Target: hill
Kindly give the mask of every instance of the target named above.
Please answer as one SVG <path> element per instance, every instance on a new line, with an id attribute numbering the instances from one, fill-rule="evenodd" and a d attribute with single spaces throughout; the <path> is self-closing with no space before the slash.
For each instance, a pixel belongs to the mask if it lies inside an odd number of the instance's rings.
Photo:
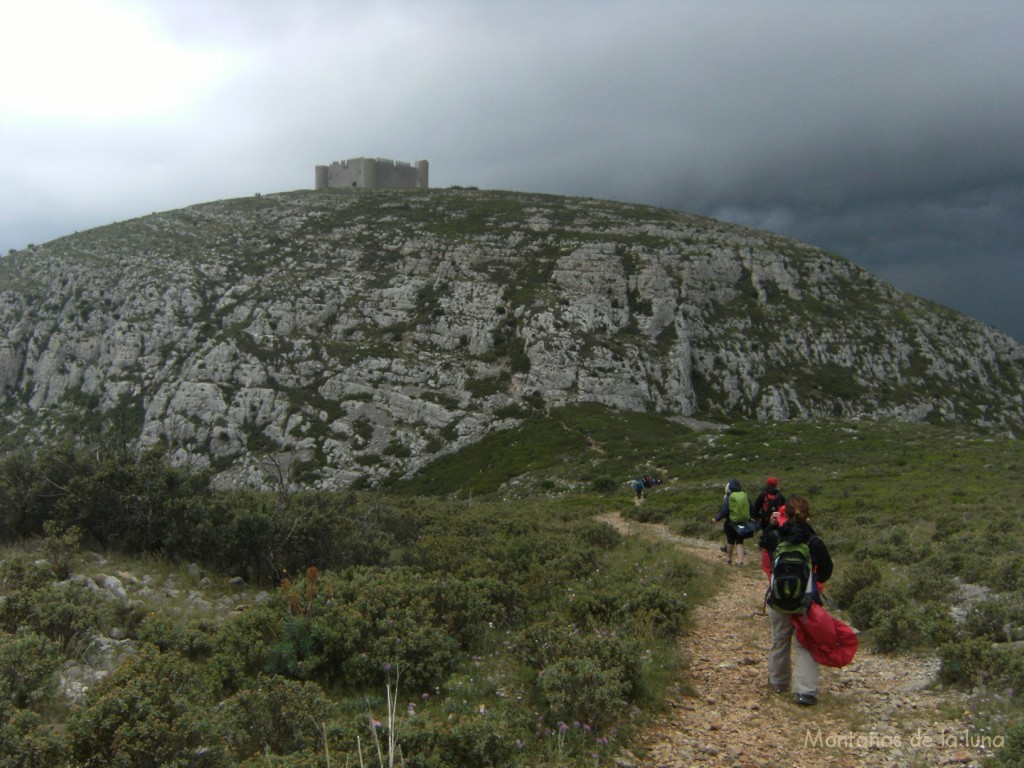
<path id="1" fill-rule="evenodd" d="M 401 477 L 538 411 L 571 403 L 597 403 L 628 412 L 652 412 L 713 421 L 872 418 L 958 423 L 1015 433 L 1024 428 L 1024 348 L 1007 336 L 950 310 L 901 292 L 842 258 L 781 237 L 662 209 L 604 201 L 504 192 L 454 189 L 407 192 L 298 192 L 214 202 L 117 223 L 12 253 L 0 260 L 0 431 L 6 445 L 38 443 L 99 428 L 100 415 L 129 444 L 165 446 L 176 464 L 213 471 L 222 486 L 335 488 Z"/>

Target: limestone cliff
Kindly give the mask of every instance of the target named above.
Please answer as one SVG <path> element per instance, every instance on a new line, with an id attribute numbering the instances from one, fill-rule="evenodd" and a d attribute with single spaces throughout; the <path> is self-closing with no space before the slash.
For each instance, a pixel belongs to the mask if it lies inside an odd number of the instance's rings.
<path id="1" fill-rule="evenodd" d="M 962 422 L 1017 432 L 1024 428 L 1024 349 L 1009 337 L 941 306 L 902 293 L 842 258 L 784 238 L 662 209 L 587 199 L 469 190 L 396 192 L 299 192 L 209 203 L 103 227 L 0 258 L 0 432 L 6 445 L 37 442 L 77 428 L 98 412 L 116 412 L 142 446 L 164 443 L 177 462 L 213 468 L 221 483 L 265 485 L 278 480 L 327 488 L 409 471 L 537 408 L 580 400 L 703 418 L 772 420 L 859 417 Z"/>

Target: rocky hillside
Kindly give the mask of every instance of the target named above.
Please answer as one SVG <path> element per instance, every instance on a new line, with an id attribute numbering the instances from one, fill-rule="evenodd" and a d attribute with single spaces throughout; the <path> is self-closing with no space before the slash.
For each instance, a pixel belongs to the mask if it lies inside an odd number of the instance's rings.
<path id="1" fill-rule="evenodd" d="M 986 325 L 901 292 L 841 258 L 794 241 L 672 211 L 598 200 L 453 189 L 410 192 L 294 192 L 204 204 L 114 224 L 9 254 L 0 260 L 0 432 L 7 447 L 89 428 L 101 412 L 144 446 L 164 444 L 177 462 L 211 468 L 223 484 L 294 483 L 329 488 L 406 472 L 545 406 L 582 401 L 703 418 L 776 420 L 858 416 L 970 423 L 1019 433 L 1024 427 L 1024 347 Z"/>

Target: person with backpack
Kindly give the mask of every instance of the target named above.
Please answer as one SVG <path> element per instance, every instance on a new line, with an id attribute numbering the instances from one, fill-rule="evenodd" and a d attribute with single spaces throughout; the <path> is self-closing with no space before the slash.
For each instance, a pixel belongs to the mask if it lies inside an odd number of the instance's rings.
<path id="1" fill-rule="evenodd" d="M 798 705 L 809 706 L 817 704 L 818 688 L 818 663 L 798 639 L 793 643 L 794 628 L 793 617 L 805 615 L 812 603 L 821 604 L 820 587 L 832 574 L 833 564 L 828 548 L 811 526 L 809 504 L 803 496 L 792 495 L 786 505 L 787 521 L 780 527 L 769 532 L 767 544 L 772 565 L 766 602 L 772 609 L 769 613 L 772 632 L 772 642 L 768 658 L 769 685 L 777 692 L 784 692 L 792 686 Z M 791 658 L 791 649 L 795 658 L 795 665 Z"/>
<path id="2" fill-rule="evenodd" d="M 771 523 L 771 515 L 786 504 L 786 498 L 778 486 L 778 480 L 774 477 L 769 477 L 764 487 L 754 502 L 753 513 L 760 525 L 761 531 L 767 531 Z"/>
<path id="3" fill-rule="evenodd" d="M 753 514 L 760 524 L 761 535 L 758 544 L 761 551 L 761 565 L 766 574 L 770 576 L 771 568 L 770 558 L 767 549 L 769 537 L 773 531 L 786 522 L 785 511 L 786 498 L 778 486 L 778 480 L 774 477 L 769 477 L 764 487 L 755 501 Z"/>
<path id="4" fill-rule="evenodd" d="M 725 497 L 717 514 L 712 518 L 712 522 L 724 521 L 724 530 L 727 543 L 723 549 L 727 556 L 728 564 L 732 565 L 734 548 L 738 547 L 738 566 L 744 566 L 744 553 L 743 540 L 751 535 L 755 529 L 751 523 L 751 505 L 748 495 L 742 491 L 740 481 L 736 479 L 731 479 L 725 488 Z"/>

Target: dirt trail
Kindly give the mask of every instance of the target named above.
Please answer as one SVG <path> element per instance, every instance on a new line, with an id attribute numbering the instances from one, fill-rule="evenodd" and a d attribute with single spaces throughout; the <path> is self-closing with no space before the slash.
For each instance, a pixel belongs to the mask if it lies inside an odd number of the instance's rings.
<path id="1" fill-rule="evenodd" d="M 962 694 L 933 688 L 939 665 L 935 658 L 875 654 L 862 645 L 852 663 L 843 669 L 821 668 L 819 705 L 806 708 L 796 706 L 791 694 L 776 694 L 767 686 L 767 653 L 770 642 L 769 618 L 761 612 L 766 581 L 757 547 L 748 546 L 745 567 L 726 567 L 717 543 L 674 536 L 664 526 L 629 522 L 614 514 L 602 518 L 623 532 L 673 542 L 709 562 L 719 563 L 724 581 L 718 594 L 695 612 L 695 628 L 681 641 L 689 666 L 682 686 L 670 694 L 669 709 L 640 737 L 635 751 L 616 760 L 618 768 L 679 768 L 683 766 L 710 766 L 828 768 L 955 766 L 978 767 L 985 752 L 976 747 L 980 737 L 956 718 L 966 710 Z"/>

